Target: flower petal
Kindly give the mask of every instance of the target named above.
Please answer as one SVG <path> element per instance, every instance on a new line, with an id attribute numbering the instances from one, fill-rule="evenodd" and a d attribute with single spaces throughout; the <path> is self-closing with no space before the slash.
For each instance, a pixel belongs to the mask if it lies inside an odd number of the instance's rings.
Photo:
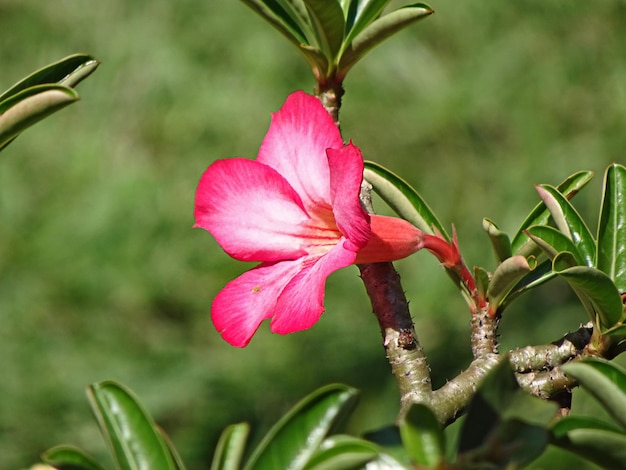
<path id="1" fill-rule="evenodd" d="M 404 258 L 416 252 L 425 247 L 424 238 L 425 236 L 422 231 L 407 221 L 399 218 L 377 215 L 371 215 L 371 229 L 372 233 L 368 242 L 358 253 L 355 262 L 356 264 L 393 261 Z"/>
<path id="2" fill-rule="evenodd" d="M 301 260 L 274 263 L 264 263 L 229 282 L 216 296 L 212 305 L 212 319 L 215 326 L 225 340 L 234 346 L 243 347 L 247 345 L 263 320 L 271 318 L 275 314 L 277 301 L 284 288 L 301 268 Z"/>
<path id="3" fill-rule="evenodd" d="M 363 178 L 363 160 L 360 150 L 350 142 L 347 146 L 336 149 L 328 149 L 327 153 L 330 171 L 331 202 L 337 226 L 349 241 L 351 249 L 355 251 L 366 245 L 371 233 L 369 216 L 362 207 L 359 197 L 361 185 Z"/>
<path id="4" fill-rule="evenodd" d="M 333 272 L 354 263 L 356 252 L 346 248 L 346 240 L 342 239 L 331 251 L 308 264 L 289 282 L 278 299 L 275 314 L 271 324 L 272 331 L 281 334 L 286 334 L 310 328 L 320 317 L 324 310 L 324 290 L 326 278 Z"/>
<path id="5" fill-rule="evenodd" d="M 263 261 L 268 262 L 298 258 L 304 255 L 300 233 L 301 227 L 308 219 L 298 195 L 285 179 L 272 168 L 256 161 L 239 158 L 215 161 L 205 172 L 200 180 L 196 194 L 195 211 L 196 227 L 200 227 L 210 232 L 226 252 L 236 259 L 247 261 Z"/>
<path id="6" fill-rule="evenodd" d="M 257 160 L 270 166 L 278 171 L 291 185 L 300 196 L 306 209 L 320 205 L 329 205 L 330 199 L 329 169 L 325 151 L 329 148 L 340 148 L 344 146 L 339 131 L 328 113 L 318 99 L 299 90 L 289 96 L 279 111 L 273 115 L 271 124 L 260 148 Z"/>

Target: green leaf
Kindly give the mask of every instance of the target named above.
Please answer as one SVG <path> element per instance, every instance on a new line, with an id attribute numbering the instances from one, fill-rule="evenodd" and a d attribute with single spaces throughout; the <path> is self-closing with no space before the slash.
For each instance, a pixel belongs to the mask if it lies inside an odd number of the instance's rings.
<path id="1" fill-rule="evenodd" d="M 528 260 L 523 256 L 517 255 L 504 260 L 496 269 L 491 278 L 487 292 L 487 298 L 489 302 L 489 309 L 494 315 L 497 310 L 503 303 L 507 296 L 522 278 L 536 267 L 535 259 Z"/>
<path id="2" fill-rule="evenodd" d="M 186 470 L 186 467 L 183 462 L 178 452 L 173 443 L 169 437 L 162 429 L 157 427 L 160 435 L 167 447 L 169 451 L 173 461 L 175 465 L 175 470 Z"/>
<path id="3" fill-rule="evenodd" d="M 340 59 L 338 67 L 338 74 L 339 78 L 343 78 L 351 67 L 359 61 L 367 52 L 387 38 L 405 27 L 434 13 L 434 10 L 426 4 L 417 3 L 412 5 L 407 5 L 380 17 L 367 26 L 353 39 Z"/>
<path id="4" fill-rule="evenodd" d="M 599 320 L 601 329 L 605 331 L 619 323 L 622 318 L 623 308 L 622 299 L 615 285 L 607 275 L 598 269 L 582 266 L 572 266 L 573 255 L 565 252 L 558 254 L 553 261 L 553 271 L 566 280 L 577 294 L 590 314 L 592 322 L 596 323 L 596 315 Z"/>
<path id="5" fill-rule="evenodd" d="M 303 29 L 306 22 L 290 4 L 274 0 L 242 0 L 245 4 L 258 14 L 288 39 L 292 43 L 297 46 L 301 44 L 310 44 L 310 41 Z"/>
<path id="6" fill-rule="evenodd" d="M 228 426 L 221 434 L 212 460 L 211 470 L 239 470 L 245 448 L 249 432 L 249 425 L 246 423 L 239 423 Z"/>
<path id="7" fill-rule="evenodd" d="M 573 241 L 583 259 L 585 265 L 590 267 L 595 266 L 596 245 L 593 236 L 584 222 L 576 210 L 571 204 L 566 197 L 555 188 L 549 185 L 537 185 L 536 189 L 549 211 L 558 229 Z"/>
<path id="8" fill-rule="evenodd" d="M 490 280 L 490 276 L 488 272 L 483 268 L 475 265 L 474 270 L 474 277 L 476 284 L 477 293 L 479 298 L 483 299 L 487 299 L 487 291 L 489 286 Z"/>
<path id="9" fill-rule="evenodd" d="M 281 420 L 273 426 L 255 450 L 244 468 L 247 470 L 272 468 L 289 469 L 293 470 L 302 469 L 337 422 L 353 409 L 356 399 L 357 393 L 355 389 L 342 385 L 331 385 L 321 388 L 306 397 L 292 408 Z"/>
<path id="10" fill-rule="evenodd" d="M 518 231 L 512 241 L 512 253 L 528 255 L 538 253 L 532 250 L 536 247 L 528 238 L 524 231 L 529 227 L 535 225 L 544 225 L 549 222 L 550 214 L 543 202 L 536 205 L 521 225 Z M 581 171 L 570 176 L 557 186 L 558 191 L 568 199 L 570 199 L 575 196 L 592 178 L 594 173 L 590 171 Z"/>
<path id="11" fill-rule="evenodd" d="M 501 306 L 503 310 L 517 297 L 522 294 L 548 281 L 557 275 L 552 270 L 552 262 L 549 260 L 545 260 L 539 264 L 531 271 L 520 279 L 520 280 L 506 296 L 501 302 Z"/>
<path id="12" fill-rule="evenodd" d="M 597 268 L 606 273 L 613 281 L 620 292 L 626 292 L 626 167 L 615 163 L 609 166 L 605 174 L 603 200 L 598 230 L 597 255 Z"/>
<path id="13" fill-rule="evenodd" d="M 341 48 L 343 40 L 345 27 L 345 22 L 342 10 L 337 0 L 304 0 L 308 11 L 313 30 L 319 42 L 319 47 L 330 62 L 334 60 Z"/>
<path id="14" fill-rule="evenodd" d="M 622 469 L 626 460 L 626 435 L 605 430 L 597 429 L 576 429 L 567 433 L 567 435 L 552 442 L 556 446 L 563 448 L 606 469 Z"/>
<path id="15" fill-rule="evenodd" d="M 363 31 L 364 28 L 378 18 L 390 0 L 355 0 L 350 3 L 346 17 L 346 36 L 343 45 L 344 49 L 350 45 L 356 35 Z"/>
<path id="16" fill-rule="evenodd" d="M 390 456 L 397 462 L 401 462 L 400 468 L 405 468 L 403 464 L 407 466 L 412 467 L 410 459 L 404 447 L 398 426 L 394 425 L 392 425 L 369 432 L 364 435 L 364 438 L 376 444 L 382 448 L 384 452 L 383 456 Z M 391 467 L 382 466 L 381 468 L 386 470 Z M 390 468 L 396 469 L 395 466 Z M 380 467 L 375 467 L 373 468 L 377 469 Z"/>
<path id="17" fill-rule="evenodd" d="M 578 248 L 574 245 L 573 241 L 560 231 L 552 227 L 544 225 L 537 225 L 528 228 L 526 232 L 530 237 L 542 250 L 551 260 L 561 252 L 569 252 L 573 254 L 577 264 L 582 265 L 584 262 Z"/>
<path id="18" fill-rule="evenodd" d="M 434 228 L 449 242 L 450 238 L 440 222 L 426 203 L 418 193 L 404 180 L 386 168 L 373 162 L 365 161 L 364 177 L 373 187 L 375 191 L 397 214 L 417 227 L 424 232 L 430 234 L 434 234 Z"/>
<path id="19" fill-rule="evenodd" d="M 155 423 L 131 392 L 121 385 L 111 381 L 106 381 L 93 384 L 88 388 L 88 397 L 93 411 L 97 419 L 102 432 L 108 442 L 120 470 L 135 470 L 143 468 L 148 468 L 152 470 L 176 470 L 176 466 L 165 443 L 161 437 Z"/>
<path id="20" fill-rule="evenodd" d="M 586 359 L 572 362 L 563 366 L 563 371 L 567 374 L 573 376 L 580 384 L 587 391 L 604 407 L 611 417 L 619 423 L 622 428 L 626 430 L 626 370 L 621 367 L 606 360 L 597 358 L 588 358 Z"/>
<path id="21" fill-rule="evenodd" d="M 576 429 L 597 429 L 621 433 L 621 429 L 613 425 L 594 417 L 575 415 L 569 415 L 558 420 L 552 425 L 551 430 L 554 438 L 559 439 L 563 437 L 566 437 L 569 432 Z"/>
<path id="22" fill-rule="evenodd" d="M 0 103 L 19 92 L 38 85 L 51 84 L 57 84 L 69 87 L 74 87 L 81 81 L 92 73 L 100 63 L 90 55 L 82 54 L 75 54 L 67 57 L 49 65 L 33 73 L 21 80 L 6 91 L 0 97 Z"/>
<path id="23" fill-rule="evenodd" d="M 354 437 L 345 435 L 337 435 L 328 438 L 323 441 L 318 451 L 313 455 L 304 468 L 307 470 L 338 470 L 363 469 L 367 463 L 374 459 L 379 455 L 380 449 L 374 443 Z"/>
<path id="24" fill-rule="evenodd" d="M 46 451 L 42 456 L 42 460 L 47 464 L 54 467 L 59 470 L 105 470 L 105 468 L 96 462 L 93 458 L 82 451 L 82 450 L 72 446 L 61 445 L 52 448 Z"/>
<path id="25" fill-rule="evenodd" d="M 73 89 L 56 85 L 40 85 L 22 91 L 12 96 L 0 104 L 0 141 L 0 149 L 5 147 L 24 130 L 46 117 L 79 99 L 78 95 Z"/>
<path id="26" fill-rule="evenodd" d="M 496 224 L 488 218 L 483 218 L 483 228 L 487 233 L 491 241 L 497 260 L 501 262 L 512 256 L 511 245 L 510 239 L 506 233 L 500 230 Z"/>
<path id="27" fill-rule="evenodd" d="M 412 461 L 417 464 L 429 467 L 433 467 L 445 459 L 445 438 L 439 422 L 430 408 L 423 404 L 416 403 L 412 405 L 408 412 L 399 423 L 400 432 L 404 446 Z"/>

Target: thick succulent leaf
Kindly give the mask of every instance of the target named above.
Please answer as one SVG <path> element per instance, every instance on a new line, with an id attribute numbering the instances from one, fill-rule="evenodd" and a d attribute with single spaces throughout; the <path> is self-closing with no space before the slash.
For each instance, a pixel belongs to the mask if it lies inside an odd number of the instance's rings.
<path id="1" fill-rule="evenodd" d="M 544 225 L 548 223 L 550 217 L 550 213 L 543 202 L 536 205 L 521 225 L 512 241 L 512 253 L 528 255 L 538 253 L 532 250 L 537 246 L 530 241 L 525 233 L 526 229 L 534 225 Z M 569 177 L 556 187 L 568 200 L 575 196 L 592 178 L 594 173 L 590 171 L 582 171 L 574 174 Z"/>
<path id="2" fill-rule="evenodd" d="M 597 315 L 601 329 L 605 331 L 619 323 L 622 319 L 623 308 L 622 299 L 615 285 L 607 275 L 598 269 L 582 266 L 572 266 L 573 259 L 571 254 L 564 252 L 556 256 L 553 261 L 553 271 L 565 279 L 575 291 L 590 314 L 591 320 L 595 323 Z"/>
<path id="3" fill-rule="evenodd" d="M 594 417 L 578 415 L 570 415 L 557 420 L 551 427 L 552 434 L 554 439 L 560 439 L 567 436 L 568 433 L 576 429 L 597 429 L 621 433 L 623 431 L 618 427 Z"/>
<path id="4" fill-rule="evenodd" d="M 22 91 L 37 85 L 52 84 L 57 84 L 69 87 L 74 87 L 81 81 L 92 73 L 100 63 L 90 55 L 82 54 L 76 54 L 49 65 L 33 73 L 21 80 L 6 91 L 0 95 L 0 103 L 12 96 Z"/>
<path id="5" fill-rule="evenodd" d="M 626 435 L 605 430 L 597 429 L 574 429 L 561 438 L 553 441 L 552 443 L 598 465 L 602 468 L 609 469 L 622 469 L 626 460 Z"/>
<path id="6" fill-rule="evenodd" d="M 42 460 L 47 464 L 54 467 L 59 470 L 104 470 L 106 469 L 102 466 L 91 457 L 78 448 L 71 446 L 62 445 L 54 447 L 46 451 L 42 456 Z"/>
<path id="7" fill-rule="evenodd" d="M 573 241 L 583 259 L 585 265 L 590 267 L 595 266 L 596 245 L 593 236 L 584 222 L 576 210 L 571 204 L 568 199 L 555 188 L 549 185 L 538 185 L 536 189 L 549 211 L 558 229 Z"/>
<path id="8" fill-rule="evenodd" d="M 338 74 L 340 78 L 344 77 L 349 69 L 370 50 L 388 37 L 405 27 L 434 13 L 434 10 L 426 4 L 417 3 L 412 5 L 407 5 L 380 17 L 363 29 L 353 40 L 340 59 L 338 70 Z"/>
<path id="9" fill-rule="evenodd" d="M 483 299 L 487 299 L 487 292 L 490 282 L 490 276 L 488 272 L 483 268 L 475 265 L 474 270 L 474 277 L 476 284 L 477 293 L 479 298 Z"/>
<path id="10" fill-rule="evenodd" d="M 445 438 L 439 422 L 430 408 L 423 404 L 418 403 L 411 406 L 408 412 L 399 423 L 400 432 L 404 446 L 410 457 L 414 463 L 428 467 L 433 467 L 445 459 Z"/>
<path id="11" fill-rule="evenodd" d="M 499 229 L 495 223 L 487 218 L 483 218 L 483 228 L 488 234 L 498 261 L 501 262 L 512 256 L 511 243 L 507 234 Z"/>
<path id="12" fill-rule="evenodd" d="M 573 376 L 580 384 L 583 388 L 593 395 L 595 399 L 599 401 L 606 410 L 625 431 L 626 429 L 626 370 L 619 366 L 606 360 L 597 358 L 590 358 L 573 362 L 563 366 L 563 371 L 567 374 Z"/>
<path id="13" fill-rule="evenodd" d="M 38 85 L 15 94 L 0 104 L 0 149 L 5 147 L 24 130 L 46 117 L 79 99 L 78 95 L 73 89 L 57 85 Z"/>
<path id="14" fill-rule="evenodd" d="M 317 450 L 321 443 L 334 426 L 351 411 L 356 401 L 357 390 L 343 385 L 329 385 L 314 392 L 297 404 L 277 423 L 270 430 L 255 450 L 244 468 L 248 470 L 274 468 L 302 469 Z"/>
<path id="15" fill-rule="evenodd" d="M 344 42 L 344 47 L 349 46 L 353 39 L 368 25 L 378 18 L 390 0 L 355 0 L 350 2 L 347 12 L 346 19 L 346 36 Z"/>
<path id="16" fill-rule="evenodd" d="M 527 228 L 526 232 L 530 237 L 542 250 L 551 260 L 561 252 L 571 252 L 578 264 L 583 265 L 584 263 L 582 256 L 573 241 L 560 231 L 552 227 L 544 225 L 538 225 Z"/>
<path id="17" fill-rule="evenodd" d="M 355 470 L 364 468 L 367 463 L 375 459 L 378 455 L 380 451 L 379 447 L 373 443 L 365 440 L 350 436 L 344 435 L 338 435 L 327 438 L 323 441 L 319 449 L 306 464 L 305 470 Z"/>
<path id="18" fill-rule="evenodd" d="M 239 470 L 244 452 L 249 432 L 249 425 L 246 423 L 239 423 L 228 426 L 221 434 L 212 460 L 211 470 Z"/>
<path id="19" fill-rule="evenodd" d="M 533 270 L 536 266 L 534 259 L 527 260 L 524 256 L 517 255 L 504 260 L 496 269 L 491 278 L 487 292 L 487 297 L 491 313 L 495 313 L 502 304 L 506 297 L 524 276 Z"/>
<path id="20" fill-rule="evenodd" d="M 620 292 L 626 292 L 626 167 L 618 164 L 611 164 L 605 173 L 603 201 L 598 229 L 597 254 L 597 268 L 606 273 L 614 282 Z"/>
<path id="21" fill-rule="evenodd" d="M 329 61 L 333 61 L 341 48 L 344 36 L 345 22 L 343 12 L 339 3 L 335 0 L 304 0 L 308 10 L 311 23 L 315 34 L 319 41 L 318 45 Z"/>
<path id="22" fill-rule="evenodd" d="M 365 164 L 364 177 L 373 187 L 375 191 L 397 214 L 417 227 L 424 232 L 430 234 L 435 234 L 433 227 L 449 242 L 450 238 L 441 224 L 433 212 L 419 194 L 405 181 L 397 175 L 382 166 L 366 160 Z"/>
<path id="23" fill-rule="evenodd" d="M 136 470 L 142 468 L 148 468 L 152 470 L 176 470 L 177 467 L 153 420 L 130 391 L 121 385 L 111 381 L 105 381 L 91 385 L 87 390 L 89 400 L 102 432 L 111 448 L 115 460 L 120 470 Z"/>

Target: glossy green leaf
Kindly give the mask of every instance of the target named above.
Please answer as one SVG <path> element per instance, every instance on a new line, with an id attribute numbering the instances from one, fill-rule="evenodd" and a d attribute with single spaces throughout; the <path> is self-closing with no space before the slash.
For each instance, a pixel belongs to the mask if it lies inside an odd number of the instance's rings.
<path id="1" fill-rule="evenodd" d="M 303 468 L 333 427 L 352 410 L 356 400 L 357 393 L 355 389 L 342 385 L 330 385 L 319 389 L 303 399 L 273 426 L 255 450 L 244 468 L 248 470 L 272 468 L 290 469 L 294 470 Z"/>
<path id="2" fill-rule="evenodd" d="M 549 185 L 538 185 L 536 189 L 549 211 L 558 229 L 574 242 L 583 260 L 585 265 L 590 267 L 595 266 L 596 244 L 592 234 L 576 210 L 571 204 L 568 199 L 555 188 Z"/>
<path id="3" fill-rule="evenodd" d="M 537 251 L 533 251 L 535 244 L 529 240 L 524 231 L 531 226 L 538 225 L 544 225 L 548 223 L 550 217 L 550 213 L 543 202 L 536 205 L 521 225 L 512 241 L 512 250 L 514 254 L 528 255 L 537 253 Z M 568 199 L 570 199 L 575 196 L 592 178 L 594 173 L 590 171 L 581 171 L 570 176 L 557 186 L 558 191 Z"/>
<path id="4" fill-rule="evenodd" d="M 483 268 L 475 265 L 474 270 L 474 277 L 476 284 L 477 293 L 479 298 L 483 299 L 487 299 L 487 293 L 490 282 L 490 274 Z"/>
<path id="5" fill-rule="evenodd" d="M 344 42 L 344 47 L 348 47 L 356 35 L 357 35 L 368 25 L 378 18 L 390 0 L 352 0 L 349 5 L 346 17 L 346 36 Z"/>
<path id="6" fill-rule="evenodd" d="M 323 441 L 318 450 L 305 465 L 305 470 L 353 470 L 363 469 L 367 463 L 378 457 L 380 450 L 374 443 L 354 437 L 345 435 L 337 435 L 328 438 Z"/>
<path id="7" fill-rule="evenodd" d="M 309 44 L 309 40 L 303 29 L 303 21 L 294 8 L 287 3 L 286 5 L 279 1 L 275 0 L 241 0 L 245 4 L 258 14 L 288 39 L 292 43 L 297 46 L 301 44 Z"/>
<path id="8" fill-rule="evenodd" d="M 249 433 L 249 425 L 246 423 L 239 423 L 228 426 L 221 434 L 215 450 L 211 466 L 211 470 L 239 470 L 246 445 L 246 443 Z"/>
<path id="9" fill-rule="evenodd" d="M 403 444 L 399 429 L 397 425 L 392 425 L 369 432 L 364 435 L 364 438 L 376 444 L 383 449 L 384 454 L 380 456 L 391 456 L 393 460 L 400 463 L 400 468 L 411 467 L 411 461 Z M 389 467 L 395 469 L 395 466 L 382 466 L 380 470 L 387 470 Z M 380 467 L 373 466 L 374 470 Z"/>
<path id="10" fill-rule="evenodd" d="M 416 403 L 412 405 L 408 412 L 399 423 L 399 428 L 404 446 L 412 461 L 417 464 L 429 467 L 433 467 L 445 459 L 445 439 L 441 426 L 436 417 L 430 408 L 423 404 Z"/>
<path id="11" fill-rule="evenodd" d="M 572 253 L 577 263 L 583 266 L 584 262 L 578 248 L 574 245 L 573 241 L 560 231 L 552 227 L 544 225 L 538 225 L 527 228 L 526 232 L 530 237 L 542 250 L 551 260 L 560 253 L 566 251 Z"/>
<path id="12" fill-rule="evenodd" d="M 22 91 L 12 96 L 1 104 L 5 109 L 0 111 L 0 145 L 0 149 L 3 148 L 28 127 L 79 99 L 78 95 L 73 89 L 56 85 L 40 85 Z"/>
<path id="13" fill-rule="evenodd" d="M 446 240 L 450 242 L 450 238 L 433 212 L 419 194 L 404 180 L 386 168 L 373 162 L 366 161 L 365 166 L 364 177 L 373 187 L 375 191 L 397 214 L 417 227 L 424 232 L 430 234 L 434 234 L 434 229 L 441 233 Z"/>
<path id="14" fill-rule="evenodd" d="M 567 435 L 552 442 L 554 444 L 596 464 L 605 469 L 623 469 L 626 461 L 626 435 L 605 430 L 597 429 L 576 429 L 567 433 Z"/>
<path id="15" fill-rule="evenodd" d="M 606 273 L 614 282 L 620 292 L 626 292 L 626 167 L 615 163 L 609 166 L 605 174 L 603 199 L 598 230 L 597 253 L 597 268 Z"/>
<path id="16" fill-rule="evenodd" d="M 511 243 L 507 234 L 499 229 L 495 223 L 487 218 L 483 218 L 483 228 L 487 233 L 491 241 L 497 260 L 501 262 L 512 256 Z"/>
<path id="17" fill-rule="evenodd" d="M 576 429 L 597 429 L 621 433 L 621 429 L 614 425 L 606 422 L 594 417 L 577 415 L 570 415 L 559 419 L 550 427 L 554 438 L 559 439 L 567 436 L 568 433 Z"/>
<path id="18" fill-rule="evenodd" d="M 345 26 L 345 21 L 342 9 L 336 0 L 303 0 L 306 5 L 309 12 L 309 16 L 314 33 L 320 42 L 317 44 L 329 61 L 334 59 L 337 55 L 341 47 L 343 41 Z"/>
<path id="19" fill-rule="evenodd" d="M 487 292 L 487 296 L 489 303 L 489 308 L 492 313 L 495 313 L 506 297 L 523 277 L 537 266 L 534 259 L 527 260 L 524 256 L 517 255 L 504 260 L 496 269 L 491 278 Z"/>
<path id="20" fill-rule="evenodd" d="M 91 385 L 88 389 L 88 396 L 89 400 L 102 432 L 111 448 L 115 460 L 120 470 L 135 470 L 143 468 L 148 468 L 152 470 L 176 470 L 176 465 L 173 460 L 167 446 L 161 437 L 155 423 L 131 392 L 121 385 L 111 381 L 105 381 Z"/>
<path id="21" fill-rule="evenodd" d="M 567 281 L 577 294 L 590 314 L 594 323 L 597 315 L 603 332 L 619 323 L 622 318 L 623 306 L 621 297 L 615 285 L 607 275 L 598 269 L 582 266 L 572 266 L 571 254 L 564 252 L 556 256 L 553 261 L 553 270 Z"/>
<path id="22" fill-rule="evenodd" d="M 434 10 L 426 4 L 417 3 L 412 5 L 407 5 L 380 17 L 367 26 L 355 37 L 342 56 L 338 65 L 340 79 L 346 75 L 347 71 L 370 50 L 388 37 L 405 27 L 434 13 Z"/>
<path id="23" fill-rule="evenodd" d="M 105 467 L 102 466 L 91 457 L 78 448 L 71 446 L 62 445 L 54 447 L 46 451 L 42 456 L 42 460 L 47 464 L 54 467 L 59 470 L 105 470 Z"/>
<path id="24" fill-rule="evenodd" d="M 619 423 L 622 428 L 626 430 L 626 370 L 619 366 L 604 359 L 592 358 L 582 360 L 573 362 L 563 366 L 563 371 L 567 374 L 573 376 L 580 384 L 580 385 L 599 401 L 613 419 Z"/>
<path id="25" fill-rule="evenodd" d="M 22 91 L 35 86 L 42 85 L 58 84 L 69 87 L 74 87 L 81 81 L 92 73 L 100 63 L 94 57 L 84 54 L 75 54 L 67 57 L 45 67 L 33 73 L 21 80 L 6 91 L 0 95 L 0 103 L 12 96 Z"/>
<path id="26" fill-rule="evenodd" d="M 545 260 L 539 264 L 531 271 L 520 279 L 518 282 L 502 301 L 501 304 L 502 309 L 504 309 L 516 298 L 520 295 L 548 281 L 557 275 L 552 270 L 552 262 L 549 260 Z"/>

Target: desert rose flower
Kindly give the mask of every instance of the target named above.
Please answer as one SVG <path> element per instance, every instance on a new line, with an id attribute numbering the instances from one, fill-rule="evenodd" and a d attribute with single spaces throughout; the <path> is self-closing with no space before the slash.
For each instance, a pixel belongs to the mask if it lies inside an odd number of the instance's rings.
<path id="1" fill-rule="evenodd" d="M 281 109 L 274 115 L 256 160 L 234 158 L 215 161 L 205 172 L 198 185 L 195 204 L 195 226 L 209 231 L 228 254 L 237 260 L 260 262 L 257 266 L 227 284 L 217 295 L 212 304 L 212 319 L 216 328 L 227 342 L 238 347 L 246 346 L 262 321 L 271 319 L 270 328 L 275 333 L 286 334 L 310 328 L 323 314 L 324 287 L 326 279 L 332 272 L 352 264 L 391 261 L 406 257 L 424 246 L 422 231 L 402 219 L 368 214 L 363 210 L 359 198 L 363 169 L 363 160 L 360 150 L 351 143 L 345 145 L 335 124 L 318 99 L 303 92 L 296 92 L 289 96 Z"/>

